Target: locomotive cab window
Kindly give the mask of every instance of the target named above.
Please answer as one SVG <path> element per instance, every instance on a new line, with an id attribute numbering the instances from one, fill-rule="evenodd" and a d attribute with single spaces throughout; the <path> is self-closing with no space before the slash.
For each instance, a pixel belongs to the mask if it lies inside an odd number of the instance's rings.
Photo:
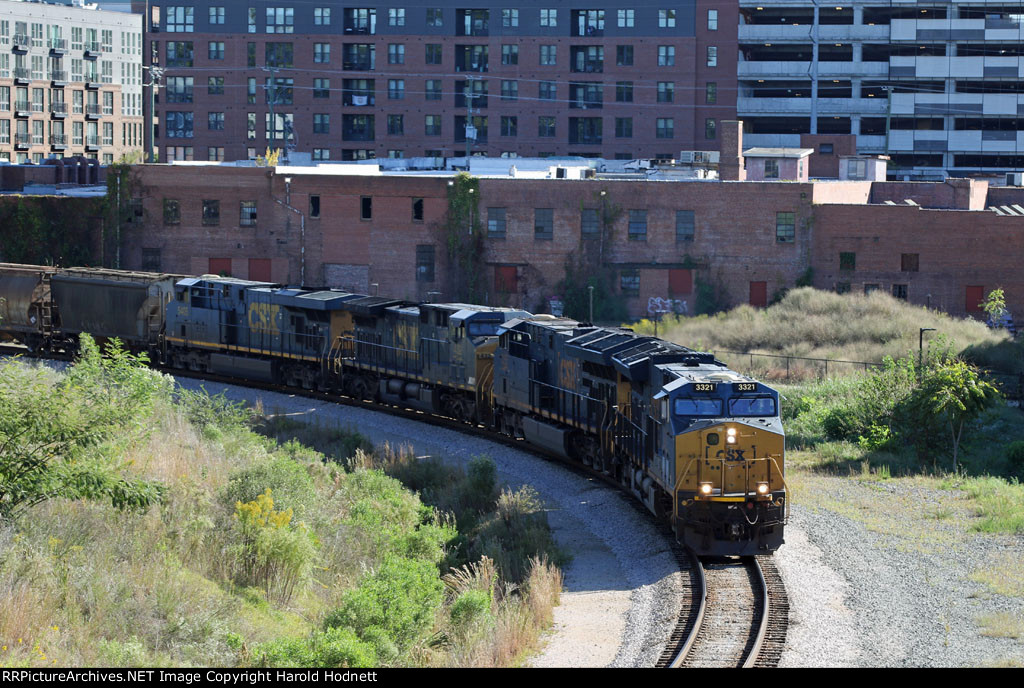
<path id="1" fill-rule="evenodd" d="M 776 416 L 776 406 L 774 398 L 767 396 L 761 396 L 759 397 L 743 397 L 731 398 L 729 401 L 729 416 Z"/>
<path id="2" fill-rule="evenodd" d="M 693 398 L 686 397 L 674 399 L 673 413 L 678 416 L 718 416 L 722 415 L 722 400 L 717 398 Z"/>

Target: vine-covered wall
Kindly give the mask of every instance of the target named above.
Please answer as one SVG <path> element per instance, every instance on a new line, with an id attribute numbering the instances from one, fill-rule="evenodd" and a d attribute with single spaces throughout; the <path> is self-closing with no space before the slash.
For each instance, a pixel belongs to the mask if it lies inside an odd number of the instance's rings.
<path id="1" fill-rule="evenodd" d="M 101 245 L 107 198 L 76 198 L 56 196 L 23 196 L 13 195 L 0 197 L 0 261 L 30 264 L 73 266 L 96 265 L 101 259 Z"/>

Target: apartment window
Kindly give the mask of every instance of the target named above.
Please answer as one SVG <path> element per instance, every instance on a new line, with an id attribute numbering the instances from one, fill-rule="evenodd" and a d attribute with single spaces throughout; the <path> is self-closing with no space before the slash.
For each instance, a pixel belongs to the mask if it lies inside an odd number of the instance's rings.
<path id="1" fill-rule="evenodd" d="M 540 240 L 551 240 L 553 237 L 553 209 L 549 208 L 539 208 L 535 210 L 535 217 L 534 238 Z"/>
<path id="2" fill-rule="evenodd" d="M 322 98 L 327 99 L 330 95 L 330 80 L 322 78 L 314 78 L 313 97 L 316 98 Z"/>
<path id="3" fill-rule="evenodd" d="M 427 80 L 425 83 L 425 100 L 442 100 L 442 80 Z"/>
<path id="4" fill-rule="evenodd" d="M 633 134 L 633 122 L 632 118 L 615 118 L 615 134 L 617 138 L 631 138 Z"/>
<path id="5" fill-rule="evenodd" d="M 695 235 L 695 218 L 693 210 L 676 210 L 676 242 L 690 242 L 694 241 Z"/>
<path id="6" fill-rule="evenodd" d="M 172 199 L 165 199 L 163 201 L 163 212 L 164 224 L 180 224 L 180 201 Z"/>
<path id="7" fill-rule="evenodd" d="M 326 64 L 330 62 L 330 43 L 314 43 L 314 63 L 322 64 Z"/>
<path id="8" fill-rule="evenodd" d="M 442 117 L 439 115 L 425 115 L 425 135 L 432 136 L 440 136 L 442 130 L 441 126 Z"/>
<path id="9" fill-rule="evenodd" d="M 247 33 L 256 33 L 257 31 L 256 21 L 257 15 L 257 8 L 249 7 L 247 15 Z"/>
<path id="10" fill-rule="evenodd" d="M 223 60 L 225 56 L 225 42 L 208 42 L 208 59 L 213 60 Z"/>
<path id="11" fill-rule="evenodd" d="M 505 28 L 513 28 L 519 26 L 519 9 L 502 9 L 502 26 Z"/>
<path id="12" fill-rule="evenodd" d="M 293 94 L 294 78 L 267 78 L 265 81 L 265 103 L 284 104 L 290 105 L 293 104 Z"/>
<path id="13" fill-rule="evenodd" d="M 212 6 L 208 8 L 209 23 L 212 25 L 223 25 L 225 22 L 225 8 L 222 6 Z"/>
<path id="14" fill-rule="evenodd" d="M 635 24 L 635 9 L 619 9 L 617 16 L 617 26 L 620 28 L 632 28 Z"/>
<path id="15" fill-rule="evenodd" d="M 658 66 L 675 66 L 675 46 L 658 46 Z"/>
<path id="16" fill-rule="evenodd" d="M 632 66 L 634 63 L 634 46 L 630 45 L 617 45 L 616 50 L 616 62 L 617 66 Z"/>
<path id="17" fill-rule="evenodd" d="M 165 8 L 166 18 L 165 31 L 169 33 L 176 32 L 194 32 L 194 8 L 190 6 L 169 6 Z"/>
<path id="18" fill-rule="evenodd" d="M 517 136 L 517 116 L 502 116 L 500 121 L 501 131 L 501 136 L 513 137 Z"/>
<path id="19" fill-rule="evenodd" d="M 331 8 L 323 8 L 319 7 L 314 9 L 314 24 L 318 26 L 329 26 L 331 23 Z"/>
<path id="20" fill-rule="evenodd" d="M 194 77 L 167 77 L 165 98 L 167 103 L 193 103 L 193 97 Z"/>
<path id="21" fill-rule="evenodd" d="M 394 27 L 405 26 L 405 14 L 406 10 L 403 8 L 390 8 L 388 11 L 388 25 Z"/>
<path id="22" fill-rule="evenodd" d="M 208 95 L 224 95 L 224 77 L 208 77 Z"/>
<path id="23" fill-rule="evenodd" d="M 554 137 L 556 134 L 556 117 L 540 116 L 538 119 L 538 137 Z"/>
<path id="24" fill-rule="evenodd" d="M 266 33 L 271 34 L 289 34 L 294 33 L 294 8 L 288 7 L 266 7 Z"/>
<path id="25" fill-rule="evenodd" d="M 256 66 L 256 43 L 250 42 L 247 45 L 247 67 L 251 68 Z"/>
<path id="26" fill-rule="evenodd" d="M 912 254 L 904 253 L 901 256 L 901 272 L 919 272 L 919 254 L 915 253 Z"/>
<path id="27" fill-rule="evenodd" d="M 712 140 L 716 139 L 717 133 L 717 127 L 716 120 L 712 118 L 707 118 L 705 121 L 705 140 Z"/>
<path id="28" fill-rule="evenodd" d="M 503 80 L 501 83 L 501 99 L 504 101 L 514 101 L 518 99 L 518 81 L 510 80 Z"/>
<path id="29" fill-rule="evenodd" d="M 208 161 L 224 161 L 224 147 L 208 147 Z"/>
<path id="30" fill-rule="evenodd" d="M 658 23 L 659 28 L 674 28 L 676 25 L 676 11 L 672 9 L 660 9 Z"/>
<path id="31" fill-rule="evenodd" d="M 656 138 L 660 138 L 667 139 L 674 138 L 674 118 L 658 118 L 656 121 Z"/>
<path id="32" fill-rule="evenodd" d="M 416 245 L 416 282 L 433 282 L 435 279 L 435 248 L 433 244 Z"/>
<path id="33" fill-rule="evenodd" d="M 388 82 L 388 98 L 391 100 L 395 100 L 404 99 L 405 91 L 405 84 L 403 79 L 390 79 Z"/>
<path id="34" fill-rule="evenodd" d="M 224 130 L 225 118 L 224 112 L 208 112 L 208 130 L 215 131 L 220 131 Z"/>
<path id="35" fill-rule="evenodd" d="M 616 102 L 633 102 L 634 92 L 633 81 L 621 81 L 616 83 Z"/>
<path id="36" fill-rule="evenodd" d="M 442 48 L 442 44 L 426 44 L 425 57 L 426 64 L 435 65 L 440 65 L 443 63 Z"/>
<path id="37" fill-rule="evenodd" d="M 707 12 L 707 29 L 710 31 L 714 31 L 718 29 L 718 10 L 710 9 Z"/>
<path id="38" fill-rule="evenodd" d="M 635 210 L 631 209 L 629 212 L 629 217 L 628 236 L 629 240 L 638 241 L 646 241 L 647 235 L 647 210 Z"/>
<path id="39" fill-rule="evenodd" d="M 433 27 L 443 27 L 443 8 L 426 8 L 426 21 L 428 26 Z"/>
<path id="40" fill-rule="evenodd" d="M 327 113 L 318 113 L 313 115 L 313 133 L 318 134 L 330 134 L 330 115 Z"/>
<path id="41" fill-rule="evenodd" d="M 168 138 L 193 138 L 193 112 L 175 112 L 169 111 L 165 113 L 165 136 Z"/>
<path id="42" fill-rule="evenodd" d="M 540 65 L 548 66 L 556 64 L 557 54 L 557 45 L 540 45 Z"/>
<path id="43" fill-rule="evenodd" d="M 620 291 L 623 296 L 632 297 L 639 296 L 640 288 L 640 271 L 637 269 L 625 269 L 620 271 Z"/>
<path id="44" fill-rule="evenodd" d="M 548 81 L 541 81 L 539 84 L 539 93 L 538 95 L 540 100 L 555 100 L 557 97 L 557 87 L 556 82 Z"/>
<path id="45" fill-rule="evenodd" d="M 239 222 L 240 226 L 255 226 L 257 222 L 257 201 L 240 201 L 240 217 Z"/>
<path id="46" fill-rule="evenodd" d="M 706 63 L 708 67 L 713 67 L 717 66 L 717 46 L 708 46 L 706 50 Z"/>
<path id="47" fill-rule="evenodd" d="M 707 82 L 705 90 L 705 100 L 706 104 L 712 105 L 717 103 L 717 86 L 716 82 Z"/>
<path id="48" fill-rule="evenodd" d="M 776 212 L 776 236 L 777 242 L 784 243 L 792 243 L 795 239 L 795 213 L 791 212 Z"/>
<path id="49" fill-rule="evenodd" d="M 372 197 L 364 196 L 360 200 L 360 216 L 362 220 L 372 220 Z"/>
<path id="50" fill-rule="evenodd" d="M 256 80 L 253 76 L 247 79 L 247 104 L 256 104 L 256 93 L 257 91 Z"/>
<path id="51" fill-rule="evenodd" d="M 674 82 L 658 82 L 657 89 L 657 102 L 662 103 L 670 103 L 674 101 Z"/>
<path id="52" fill-rule="evenodd" d="M 289 42 L 269 42 L 265 44 L 265 64 L 269 67 L 274 67 L 291 68 L 293 65 L 293 44 Z"/>
<path id="53" fill-rule="evenodd" d="M 405 64 L 405 44 L 388 44 L 388 64 Z"/>
<path id="54" fill-rule="evenodd" d="M 193 67 L 194 57 L 194 51 L 193 42 L 189 41 L 168 41 L 166 44 L 167 67 Z M 94 69 L 96 63 L 92 63 Z"/>
<path id="55" fill-rule="evenodd" d="M 316 161 L 325 161 L 330 160 L 330 149 L 322 148 L 313 148 L 313 154 L 312 159 Z M 311 204 L 312 202 L 312 196 L 311 198 Z"/>
<path id="56" fill-rule="evenodd" d="M 487 225 L 489 238 L 505 238 L 506 234 L 506 225 L 507 209 L 503 207 L 496 207 L 492 208 L 488 208 L 488 216 Z"/>
<path id="57" fill-rule="evenodd" d="M 404 135 L 404 115 L 387 115 L 387 124 L 388 134 L 397 136 Z"/>
<path id="58" fill-rule="evenodd" d="M 779 179 L 779 164 L 777 159 L 766 159 L 764 162 L 764 179 Z"/>
<path id="59" fill-rule="evenodd" d="M 219 225 L 220 221 L 220 204 L 219 200 L 202 200 L 202 224 L 208 226 Z"/>
<path id="60" fill-rule="evenodd" d="M 545 27 L 557 27 L 557 17 L 558 9 L 540 9 L 540 26 Z"/>
<path id="61" fill-rule="evenodd" d="M 518 65 L 519 49 L 519 45 L 502 45 L 501 63 L 504 65 Z"/>

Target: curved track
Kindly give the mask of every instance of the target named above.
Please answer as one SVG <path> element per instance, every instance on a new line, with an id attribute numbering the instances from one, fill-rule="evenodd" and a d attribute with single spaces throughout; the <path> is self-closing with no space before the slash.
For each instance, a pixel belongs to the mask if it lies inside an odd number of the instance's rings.
<path id="1" fill-rule="evenodd" d="M 770 667 L 778 665 L 785 642 L 789 607 L 784 587 L 770 556 L 697 560 L 691 553 L 678 553 L 678 558 L 693 561 L 689 568 L 695 580 L 691 590 L 691 604 L 684 604 L 676 630 L 659 663 L 659 667 L 733 668 Z"/>

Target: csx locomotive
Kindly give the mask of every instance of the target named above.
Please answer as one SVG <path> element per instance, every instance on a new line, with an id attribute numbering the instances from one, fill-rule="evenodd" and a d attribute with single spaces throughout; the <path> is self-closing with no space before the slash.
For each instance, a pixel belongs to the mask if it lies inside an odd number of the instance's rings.
<path id="1" fill-rule="evenodd" d="M 782 544 L 788 506 L 778 392 L 731 370 L 711 355 L 630 331 L 513 309 L 455 303 L 419 303 L 328 289 L 300 288 L 208 275 L 196 277 L 83 268 L 66 269 L 0 264 L 0 339 L 24 343 L 33 351 L 73 351 L 79 334 L 113 338 L 167 366 L 335 392 L 425 411 L 484 426 L 609 475 L 642 501 L 650 511 L 669 522 L 680 541 L 702 555 L 744 555 L 770 553 Z"/>

